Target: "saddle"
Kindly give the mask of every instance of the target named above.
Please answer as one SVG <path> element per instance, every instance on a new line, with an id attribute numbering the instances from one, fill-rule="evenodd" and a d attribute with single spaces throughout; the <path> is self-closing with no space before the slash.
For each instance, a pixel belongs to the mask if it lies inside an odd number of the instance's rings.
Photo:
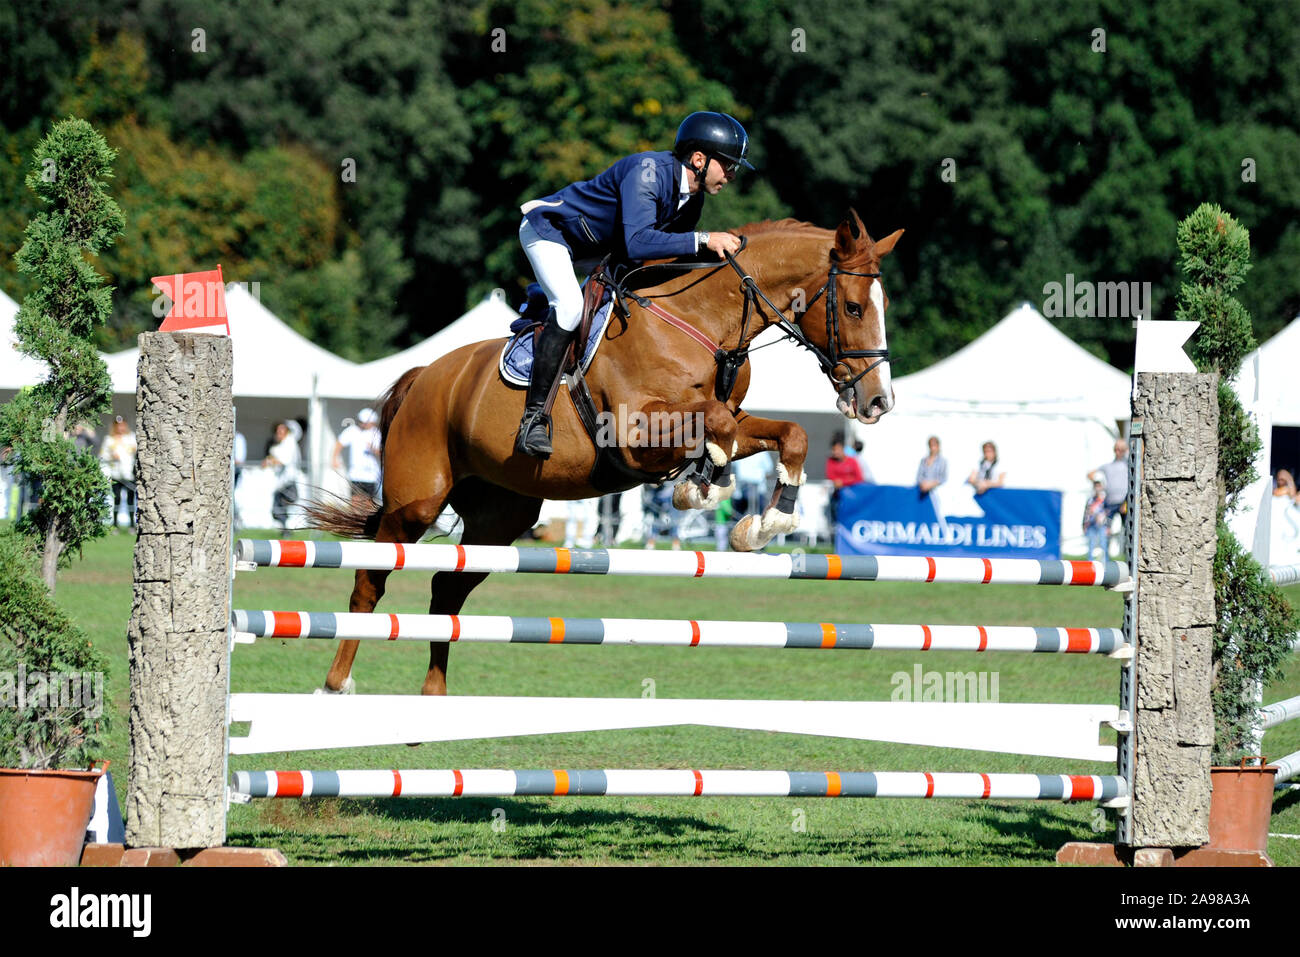
<path id="1" fill-rule="evenodd" d="M 583 306 L 581 319 L 544 406 L 547 416 L 551 415 L 562 378 L 567 381 L 571 400 L 596 453 L 588 482 L 603 494 L 630 485 L 659 482 L 678 473 L 681 468 L 665 473 L 648 473 L 628 467 L 617 449 L 605 446 L 598 442 L 598 410 L 583 372 L 598 344 L 592 340 L 601 330 L 596 328 L 597 321 L 608 302 L 610 315 L 617 309 L 624 318 L 628 315 L 619 302 L 618 289 L 607 258 L 591 272 L 583 289 Z M 532 335 L 534 350 L 550 308 L 545 294 L 537 284 L 531 284 L 520 318 L 510 325 L 516 336 Z M 502 351 L 501 374 L 508 381 L 522 384 L 518 362 L 511 363 L 512 342 Z"/>

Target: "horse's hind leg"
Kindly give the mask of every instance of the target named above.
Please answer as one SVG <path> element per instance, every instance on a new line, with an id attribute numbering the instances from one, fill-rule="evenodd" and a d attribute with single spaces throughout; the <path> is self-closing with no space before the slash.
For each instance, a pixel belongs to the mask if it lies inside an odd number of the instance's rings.
<path id="1" fill-rule="evenodd" d="M 465 523 L 461 545 L 509 545 L 535 524 L 543 500 L 518 494 L 473 477 L 458 484 L 451 495 L 450 502 Z M 454 615 L 459 613 L 470 593 L 487 577 L 487 573 L 439 572 L 432 578 L 430 614 Z M 431 642 L 429 668 L 421 690 L 424 695 L 446 695 L 449 646 L 448 642 Z"/>
<path id="2" fill-rule="evenodd" d="M 379 542 L 416 543 L 440 514 L 446 499 L 445 482 L 443 490 L 387 513 L 382 517 L 374 541 Z M 349 612 L 370 613 L 383 596 L 390 571 L 358 569 L 356 573 L 354 585 L 349 604 Z M 355 685 L 351 678 L 351 668 L 360 643 L 356 640 L 342 640 L 339 644 L 322 690 L 327 693 L 351 693 Z"/>

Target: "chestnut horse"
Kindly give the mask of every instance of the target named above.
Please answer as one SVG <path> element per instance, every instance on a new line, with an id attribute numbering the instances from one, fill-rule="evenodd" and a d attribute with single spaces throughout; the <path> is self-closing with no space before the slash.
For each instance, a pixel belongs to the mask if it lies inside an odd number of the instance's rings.
<path id="1" fill-rule="evenodd" d="M 777 483 L 763 515 L 746 516 L 732 533 L 732 547 L 746 552 L 795 527 L 794 497 L 803 481 L 808 436 L 798 424 L 754 417 L 741 410 L 751 374 L 746 360 L 726 401 L 715 398 L 716 350 L 743 346 L 776 321 L 815 352 L 835 391 L 840 412 L 871 424 L 893 407 L 884 319 L 888 300 L 878 279 L 880 258 L 892 250 L 902 229 L 876 243 L 853 210 L 834 232 L 791 220 L 758 223 L 739 230 L 747 245 L 735 258 L 705 275 L 689 272 L 637 293 L 696 330 L 694 336 L 631 301 L 628 314 L 611 319 L 585 376 L 598 410 L 616 425 L 617 453 L 630 468 L 663 477 L 687 466 L 686 429 L 701 425 L 708 462 L 697 460 L 698 476 L 678 484 L 673 498 L 678 507 L 713 507 L 731 490 L 728 463 L 766 449 L 778 451 Z M 518 454 L 512 448 L 526 393 L 505 383 L 497 368 L 502 339 L 470 344 L 403 375 L 382 399 L 383 505 L 316 504 L 307 510 L 314 527 L 351 537 L 407 543 L 418 542 L 449 503 L 464 521 L 462 543 L 508 545 L 535 525 L 543 499 L 583 499 L 610 491 L 589 484 L 596 451 L 570 400 L 558 396 L 554 409 L 554 452 L 546 461 Z M 456 614 L 486 574 L 434 574 L 430 614 Z M 351 597 L 350 612 L 371 612 L 383 594 L 389 572 L 359 570 Z M 341 641 L 323 690 L 334 693 L 352 691 L 351 668 L 359 642 Z M 446 694 L 447 643 L 431 643 L 431 659 L 422 694 Z M 674 422 L 671 442 L 648 442 L 642 422 Z M 625 475 L 621 488 L 632 488 L 644 479 Z"/>

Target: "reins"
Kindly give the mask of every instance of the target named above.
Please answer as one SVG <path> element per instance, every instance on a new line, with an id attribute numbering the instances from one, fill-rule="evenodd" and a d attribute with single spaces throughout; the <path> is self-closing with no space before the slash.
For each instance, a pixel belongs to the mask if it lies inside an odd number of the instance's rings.
<path id="1" fill-rule="evenodd" d="M 812 352 L 822 370 L 839 392 L 852 388 L 862 377 L 889 360 L 889 349 L 844 350 L 840 348 L 836 276 L 841 275 L 879 279 L 882 273 L 844 270 L 833 257 L 826 281 L 818 291 L 792 319 L 771 301 L 752 277 L 743 270 L 732 253 L 725 253 L 726 263 L 664 263 L 635 267 L 619 280 L 607 279 L 621 312 L 628 315 L 625 299 L 630 299 L 642 308 L 686 334 L 712 354 L 720 370 L 715 392 L 720 400 L 729 398 L 739 371 L 751 350 L 746 341 L 751 314 L 755 312 L 764 319 L 764 324 L 776 326 L 784 336 Z M 725 350 L 689 324 L 656 305 L 652 300 L 677 296 L 714 275 L 728 264 L 739 276 L 744 303 L 738 346 Z M 709 273 L 677 290 L 653 296 L 641 296 L 627 288 L 629 279 L 639 272 L 659 269 L 680 272 L 707 269 Z M 827 349 L 823 350 L 814 344 L 797 324 L 798 318 L 806 313 L 824 294 L 826 298 Z M 876 360 L 850 380 L 837 379 L 833 373 L 847 358 L 871 358 Z M 742 236 L 737 255 L 745 249 L 748 237 Z M 777 318 L 771 319 L 761 305 L 767 306 Z"/>

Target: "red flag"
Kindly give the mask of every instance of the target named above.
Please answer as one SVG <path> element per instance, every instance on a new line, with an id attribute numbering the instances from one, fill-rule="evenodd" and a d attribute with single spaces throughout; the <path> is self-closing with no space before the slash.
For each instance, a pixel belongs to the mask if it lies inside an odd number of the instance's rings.
<path id="1" fill-rule="evenodd" d="M 221 267 L 219 264 L 215 270 L 153 277 L 152 281 L 172 302 L 172 307 L 160 326 L 160 331 L 187 331 L 230 335 Z"/>

